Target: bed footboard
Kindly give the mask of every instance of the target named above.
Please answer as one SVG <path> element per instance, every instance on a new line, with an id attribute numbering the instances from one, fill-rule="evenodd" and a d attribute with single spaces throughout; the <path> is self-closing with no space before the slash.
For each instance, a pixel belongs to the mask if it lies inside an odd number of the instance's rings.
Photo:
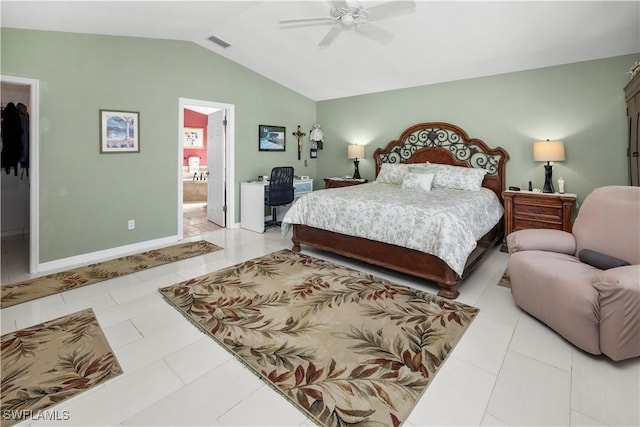
<path id="1" fill-rule="evenodd" d="M 475 250 L 469 255 L 462 278 L 458 276 L 447 264 L 438 257 L 415 250 L 394 245 L 358 237 L 350 236 L 297 224 L 293 225 L 292 250 L 299 253 L 302 244 L 350 258 L 355 259 L 434 282 L 441 288 L 437 295 L 453 300 L 459 296 L 458 285 L 480 260 L 486 251 L 502 240 L 502 221 L 479 241 Z"/>

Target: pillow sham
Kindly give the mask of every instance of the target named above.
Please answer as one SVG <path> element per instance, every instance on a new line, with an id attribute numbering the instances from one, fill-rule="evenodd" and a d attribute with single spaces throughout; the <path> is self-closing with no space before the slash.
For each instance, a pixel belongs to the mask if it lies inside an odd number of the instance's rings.
<path id="1" fill-rule="evenodd" d="M 420 173 L 416 173 L 408 172 L 402 182 L 402 189 L 419 190 L 429 192 L 431 191 L 432 182 L 435 174 Z"/>
<path id="2" fill-rule="evenodd" d="M 482 187 L 482 183 L 487 170 L 479 168 L 471 168 L 458 166 L 438 164 L 431 163 L 427 163 L 423 169 L 435 169 L 435 174 L 432 186 L 434 188 L 445 188 L 472 191 L 479 191 Z"/>
<path id="3" fill-rule="evenodd" d="M 409 170 L 409 164 L 401 164 L 383 163 L 375 182 L 401 185 L 405 176 Z"/>
<path id="4" fill-rule="evenodd" d="M 426 174 L 436 174 L 438 170 L 438 165 L 436 164 L 427 163 L 423 164 L 413 164 L 409 166 L 409 172 L 415 173 Z"/>

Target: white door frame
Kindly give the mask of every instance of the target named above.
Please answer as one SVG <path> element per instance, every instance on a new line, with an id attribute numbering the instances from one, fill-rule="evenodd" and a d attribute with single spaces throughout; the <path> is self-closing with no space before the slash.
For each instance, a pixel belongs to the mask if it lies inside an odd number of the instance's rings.
<path id="1" fill-rule="evenodd" d="M 206 212 L 207 220 L 223 227 L 226 227 L 226 213 L 223 206 L 226 205 L 226 190 L 225 186 L 226 180 L 225 174 L 226 132 L 226 121 L 227 109 L 218 109 L 211 112 L 207 116 L 208 120 L 207 125 L 208 138 L 207 145 L 207 203 Z M 220 180 L 222 184 L 221 194 L 215 191 L 220 189 Z M 222 207 L 220 204 L 220 198 L 222 198 Z"/>
<path id="2" fill-rule="evenodd" d="M 225 223 L 227 228 L 234 228 L 238 225 L 235 222 L 235 170 L 234 166 L 235 140 L 234 130 L 235 128 L 235 105 L 217 102 L 185 98 L 180 97 L 179 102 L 178 139 L 179 142 L 177 159 L 178 171 L 178 237 L 181 241 L 183 237 L 183 142 L 182 138 L 184 123 L 184 110 L 187 105 L 199 106 L 211 108 L 226 109 L 228 113 L 227 118 L 227 130 L 225 152 L 225 171 L 226 204 L 227 208 L 225 218 Z"/>
<path id="3" fill-rule="evenodd" d="M 30 95 L 29 116 L 30 124 L 29 155 L 30 213 L 29 272 L 33 274 L 40 271 L 39 252 L 39 122 L 39 80 L 14 76 L 4 75 L 0 75 L 0 82 L 30 87 Z"/>

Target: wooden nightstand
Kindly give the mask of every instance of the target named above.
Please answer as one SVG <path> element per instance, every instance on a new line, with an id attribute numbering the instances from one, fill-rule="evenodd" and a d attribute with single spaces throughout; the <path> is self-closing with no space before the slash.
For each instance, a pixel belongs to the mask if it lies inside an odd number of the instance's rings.
<path id="1" fill-rule="evenodd" d="M 325 188 L 329 189 L 330 188 L 334 188 L 343 187 L 362 184 L 369 182 L 367 179 L 357 179 L 337 178 L 324 178 L 325 184 Z"/>
<path id="2" fill-rule="evenodd" d="M 514 231 L 525 229 L 538 228 L 558 229 L 568 232 L 572 232 L 573 208 L 577 199 L 576 194 L 544 193 L 537 193 L 525 191 L 504 191 L 503 193 L 505 214 L 506 230 L 507 235 Z"/>

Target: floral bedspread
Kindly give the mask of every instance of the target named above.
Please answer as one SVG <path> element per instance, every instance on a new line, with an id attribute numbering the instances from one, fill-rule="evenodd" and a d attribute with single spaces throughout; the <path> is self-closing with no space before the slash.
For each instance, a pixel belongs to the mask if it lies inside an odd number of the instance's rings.
<path id="1" fill-rule="evenodd" d="M 317 228 L 410 248 L 434 255 L 446 262 L 457 274 L 461 275 L 468 256 L 475 249 L 477 240 L 493 228 L 503 215 L 503 208 L 498 198 L 491 190 L 469 191 L 446 189 L 435 189 L 429 192 L 403 189 L 398 185 L 374 182 L 368 184 L 317 191 L 306 194 L 293 204 L 283 219 L 282 232 L 285 236 L 293 224 L 302 224 Z"/>

